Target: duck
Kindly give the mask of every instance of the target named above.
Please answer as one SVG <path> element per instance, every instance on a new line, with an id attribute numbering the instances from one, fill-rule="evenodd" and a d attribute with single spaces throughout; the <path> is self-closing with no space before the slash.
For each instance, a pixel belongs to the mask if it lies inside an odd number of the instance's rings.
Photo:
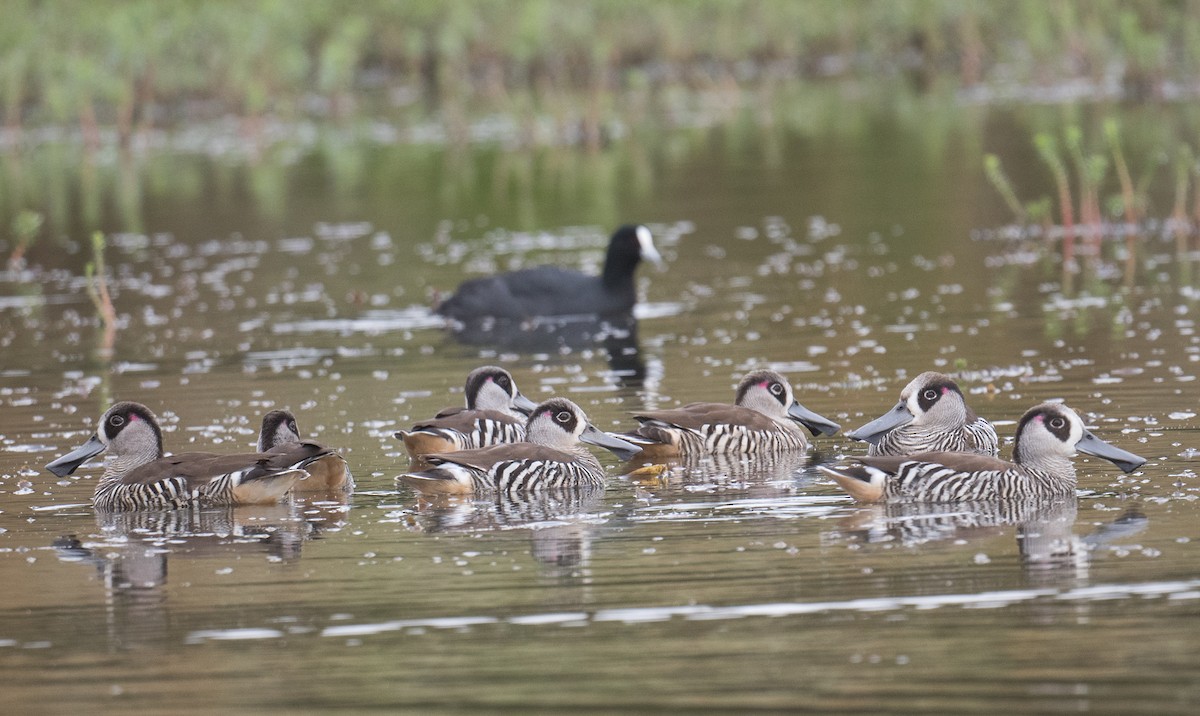
<path id="1" fill-rule="evenodd" d="M 575 488 L 585 489 L 603 487 L 606 473 L 597 459 L 582 443 L 608 448 L 625 460 L 638 451 L 638 447 L 595 428 L 580 407 L 569 399 L 554 397 L 536 406 L 528 417 L 525 441 L 495 445 L 483 448 L 424 456 L 433 467 L 399 476 L 398 480 L 425 495 L 483 493 L 515 495 Z"/>
<path id="2" fill-rule="evenodd" d="M 855 499 L 862 502 L 903 501 L 936 503 L 1073 496 L 1076 486 L 1076 472 L 1071 458 L 1080 452 L 1108 460 L 1128 474 L 1147 462 L 1144 458 L 1103 441 L 1090 432 L 1072 409 L 1061 403 L 1043 403 L 1028 410 L 1019 421 L 1016 431 L 1012 462 L 985 455 L 959 452 L 925 452 L 902 456 L 871 456 L 856 458 L 857 464 L 818 468 Z"/>
<path id="3" fill-rule="evenodd" d="M 601 276 L 587 275 L 579 271 L 546 265 L 468 280 L 460 285 L 455 293 L 436 306 L 435 311 L 446 318 L 463 323 L 489 318 L 522 321 L 541 316 L 625 315 L 632 313 L 637 297 L 634 274 L 639 263 L 646 259 L 660 266 L 663 260 L 655 247 L 650 229 L 643 225 L 628 224 L 618 228 L 611 236 Z"/>
<path id="4" fill-rule="evenodd" d="M 850 439 L 868 442 L 868 456 L 907 455 L 920 452 L 965 452 L 997 457 L 999 450 L 999 440 L 994 428 L 987 420 L 978 416 L 967 406 L 962 391 L 950 376 L 929 370 L 917 376 L 901 391 L 899 403 L 887 413 L 846 434 Z"/>
<path id="5" fill-rule="evenodd" d="M 275 502 L 287 495 L 297 481 L 307 477 L 306 465 L 330 453 L 329 449 L 309 443 L 303 444 L 308 456 L 304 459 L 293 453 L 222 454 L 199 452 L 164 455 L 161 427 L 154 413 L 142 403 L 125 401 L 114 404 L 102 416 L 96 433 L 84 444 L 46 465 L 48 471 L 59 477 L 64 477 L 92 458 L 107 450 L 111 455 L 94 493 L 93 502 L 96 508 L 113 511 L 219 505 L 266 504 Z"/>
<path id="6" fill-rule="evenodd" d="M 257 445 L 258 453 L 290 455 L 295 458 L 295 465 L 303 463 L 309 477 L 298 482 L 294 488 L 296 492 L 348 492 L 354 489 L 354 481 L 346 460 L 337 452 L 330 450 L 320 458 L 310 459 L 312 450 L 329 450 L 319 443 L 303 440 L 300 435 L 294 414 L 287 410 L 278 409 L 267 412 L 263 417 Z"/>
<path id="7" fill-rule="evenodd" d="M 696 454 L 749 455 L 807 449 L 808 444 L 801 426 L 805 427 L 814 435 L 835 435 L 840 428 L 838 424 L 806 408 L 795 400 L 791 386 L 785 377 L 773 370 L 762 369 L 749 372 L 741 380 L 736 390 L 734 404 L 694 402 L 679 408 L 636 413 L 632 416 L 641 424 L 635 430 L 617 435 L 642 449 L 637 458 L 662 459 Z"/>
<path id="8" fill-rule="evenodd" d="M 466 406 L 443 409 L 434 418 L 416 424 L 409 429 L 395 432 L 394 437 L 403 441 L 411 458 L 418 459 L 425 455 L 486 447 L 497 444 L 524 441 L 526 417 L 537 405 L 521 394 L 511 374 L 503 368 L 489 365 L 476 368 L 468 374 L 464 389 Z"/>

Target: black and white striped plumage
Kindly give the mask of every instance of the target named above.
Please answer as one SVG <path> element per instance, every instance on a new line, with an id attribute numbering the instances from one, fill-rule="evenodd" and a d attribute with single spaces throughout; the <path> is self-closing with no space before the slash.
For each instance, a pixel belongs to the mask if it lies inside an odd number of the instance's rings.
<path id="1" fill-rule="evenodd" d="M 957 383 L 947 375 L 931 371 L 920 374 L 902 390 L 899 403 L 887 413 L 847 434 L 849 438 L 869 442 L 868 455 L 908 455 L 920 452 L 963 452 L 994 456 L 998 454 L 999 441 L 994 429 L 988 421 L 978 416 L 968 407 Z"/>
<path id="2" fill-rule="evenodd" d="M 575 487 L 602 486 L 606 475 L 599 462 L 580 441 L 598 445 L 617 452 L 626 450 L 636 452 L 636 447 L 599 431 L 590 424 L 582 409 L 566 398 L 553 398 L 535 407 L 529 419 L 526 432 L 527 441 L 449 453 L 427 455 L 426 459 L 434 466 L 429 469 L 402 475 L 398 479 L 425 494 L 459 494 L 475 492 L 494 492 L 514 494 Z"/>
<path id="3" fill-rule="evenodd" d="M 643 448 L 644 453 L 638 457 L 661 458 L 699 454 L 748 455 L 806 449 L 808 443 L 800 426 L 804 426 L 813 434 L 835 434 L 841 426 L 801 406 L 794 398 L 791 386 L 783 376 L 772 370 L 755 370 L 743 377 L 737 389 L 735 405 L 716 403 L 692 403 L 676 409 L 643 412 L 633 415 L 641 424 L 636 430 L 619 436 Z"/>
<path id="4" fill-rule="evenodd" d="M 1014 463 L 978 454 L 947 452 L 927 452 L 904 456 L 881 456 L 858 458 L 860 464 L 821 469 L 857 500 L 867 502 L 898 500 L 929 502 L 952 502 L 1020 498 L 1050 497 L 1074 494 L 1077 476 L 1071 458 L 1079 451 L 1109 460 L 1126 472 L 1136 469 L 1146 460 L 1103 442 L 1089 432 L 1074 411 L 1062 404 L 1044 403 L 1029 410 L 1018 423 L 1014 448 Z"/>
<path id="5" fill-rule="evenodd" d="M 526 414 L 536 405 L 521 394 L 509 371 L 495 366 L 483 366 L 472 371 L 467 378 L 465 388 L 466 407 L 448 408 L 438 413 L 434 418 L 415 425 L 408 431 L 397 431 L 393 436 L 403 441 L 411 457 L 418 458 L 428 454 L 480 448 L 498 444 L 524 441 Z"/>
<path id="6" fill-rule="evenodd" d="M 308 478 L 298 482 L 294 488 L 296 492 L 348 492 L 354 489 L 354 481 L 346 460 L 339 454 L 316 442 L 303 440 L 300 435 L 295 417 L 289 410 L 273 410 L 264 415 L 256 448 L 262 453 L 290 455 L 294 466 L 302 466 L 309 474 Z M 314 460 L 310 454 L 315 450 L 326 452 L 323 456 Z"/>
<path id="7" fill-rule="evenodd" d="M 89 459 L 108 449 L 111 456 L 94 494 L 94 504 L 99 508 L 113 510 L 171 508 L 192 504 L 209 505 L 258 504 L 275 502 L 286 494 L 297 480 L 307 477 L 306 464 L 325 455 L 329 451 L 311 445 L 305 448 L 309 456 L 300 460 L 289 454 L 254 453 L 235 455 L 192 453 L 164 456 L 161 429 L 154 414 L 142 404 L 122 401 L 112 406 L 103 416 L 96 434 L 83 445 L 47 465 L 48 470 L 61 477 L 69 474 Z"/>

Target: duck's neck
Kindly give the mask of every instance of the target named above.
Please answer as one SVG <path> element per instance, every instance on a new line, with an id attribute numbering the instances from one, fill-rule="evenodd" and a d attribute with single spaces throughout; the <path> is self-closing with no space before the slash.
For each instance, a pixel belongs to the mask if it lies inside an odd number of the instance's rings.
<path id="1" fill-rule="evenodd" d="M 586 464 L 595 470 L 601 470 L 602 468 L 599 461 L 591 451 L 585 444 L 576 442 L 568 451 L 576 457 L 578 461 Z"/>
<path id="2" fill-rule="evenodd" d="M 131 471 L 143 465 L 153 461 L 163 456 L 161 448 L 156 449 L 151 445 L 143 450 L 117 456 L 111 456 L 106 464 L 104 472 L 100 480 L 100 485 L 118 481 Z"/>
<path id="3" fill-rule="evenodd" d="M 1027 468 L 1043 471 L 1053 476 L 1071 479 L 1075 479 L 1075 470 L 1074 465 L 1070 457 L 1059 455 L 1040 455 L 1024 456 L 1019 449 L 1014 455 L 1014 462 Z"/>

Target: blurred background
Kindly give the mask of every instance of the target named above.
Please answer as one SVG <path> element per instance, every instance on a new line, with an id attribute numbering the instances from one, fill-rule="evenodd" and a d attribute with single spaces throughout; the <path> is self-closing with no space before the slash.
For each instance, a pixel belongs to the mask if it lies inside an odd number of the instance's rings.
<path id="1" fill-rule="evenodd" d="M 620 0 L 242 0 L 6 0 L 0 21 L 0 651 L 9 708 L 160 713 L 202 708 L 486 710 L 773 711 L 1191 713 L 1200 698 L 1196 665 L 1199 423 L 1196 406 L 1200 190 L 1200 0 L 699 0 L 651 3 Z M 484 499 L 429 506 L 393 480 L 409 464 L 392 433 L 460 401 L 466 372 L 484 362 L 508 366 L 526 396 L 568 395 L 603 429 L 628 428 L 631 412 L 701 400 L 728 401 L 745 370 L 768 366 L 785 373 L 805 406 L 853 428 L 894 405 L 902 386 L 925 369 L 953 372 L 974 411 L 994 421 L 1010 455 L 1013 424 L 1031 404 L 1063 398 L 1104 438 L 1150 459 L 1134 476 L 1080 457 L 1079 497 L 1027 510 L 857 507 L 815 467 L 864 451 L 839 433 L 781 461 L 704 461 L 644 481 L 603 455 L 611 479 L 604 494 L 562 504 Z M 359 488 L 341 501 L 106 520 L 89 506 L 98 468 L 55 481 L 41 466 L 84 440 L 115 399 L 144 401 L 163 421 L 167 450 L 250 450 L 262 412 L 290 407 L 305 434 L 341 449 Z M 668 268 L 640 271 L 638 319 L 616 340 L 564 331 L 477 344 L 447 333 L 429 307 L 466 279 L 543 262 L 598 272 L 611 230 L 628 221 L 649 225 Z"/>

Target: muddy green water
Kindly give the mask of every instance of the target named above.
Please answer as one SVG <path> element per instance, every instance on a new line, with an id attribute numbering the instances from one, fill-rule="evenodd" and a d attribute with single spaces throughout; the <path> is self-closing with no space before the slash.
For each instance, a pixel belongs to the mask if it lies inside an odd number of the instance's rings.
<path id="1" fill-rule="evenodd" d="M 86 160 L 74 146 L 48 143 L 3 154 L 2 226 L 22 207 L 46 213 L 46 234 L 0 283 L 0 675 L 7 712 L 163 713 L 363 710 L 969 712 L 1194 713 L 1200 695 L 1200 515 L 1196 257 L 1153 235 L 1140 243 L 1131 275 L 1116 241 L 1065 290 L 1054 245 L 978 239 L 1007 218 L 981 173 L 983 151 L 999 151 L 1024 189 L 1046 191 L 1046 176 L 1032 161 L 1024 113 L 961 107 L 952 116 L 869 112 L 850 103 L 822 122 L 798 112 L 763 124 L 753 108 L 712 127 L 635 135 L 592 157 L 571 149 L 386 142 L 329 129 L 255 153 L 200 133 L 129 157 L 107 152 Z M 1080 458 L 1079 498 L 1047 504 L 888 508 L 855 506 L 813 467 L 863 450 L 841 436 L 817 439 L 815 453 L 775 462 L 693 464 L 654 479 L 630 479 L 608 454 L 608 490 L 571 501 L 421 503 L 393 480 L 408 464 L 390 432 L 460 401 L 464 374 L 485 361 L 509 366 L 527 396 L 569 395 L 604 429 L 626 424 L 628 410 L 729 398 L 743 371 L 766 364 L 786 373 L 806 405 L 852 428 L 890 408 L 907 379 L 928 368 L 955 373 L 973 405 L 1008 439 L 1021 412 L 1040 400 L 1066 399 L 1102 437 L 1150 459 L 1130 477 L 1099 460 Z M 260 414 L 278 405 L 293 408 L 304 432 L 343 449 L 360 487 L 346 502 L 99 517 L 88 504 L 98 467 L 59 482 L 40 466 L 86 438 L 100 413 L 115 399 L 144 401 L 164 420 L 168 450 L 250 448 Z M 640 272 L 645 299 L 635 341 L 622 346 L 583 344 L 469 346 L 448 337 L 426 309 L 435 295 L 486 271 L 545 262 L 596 269 L 612 226 L 630 220 L 651 224 L 669 268 Z M 119 325 L 108 354 L 82 279 L 90 229 L 105 229 Z M 1143 125 L 1178 109 L 1128 114 Z"/>

